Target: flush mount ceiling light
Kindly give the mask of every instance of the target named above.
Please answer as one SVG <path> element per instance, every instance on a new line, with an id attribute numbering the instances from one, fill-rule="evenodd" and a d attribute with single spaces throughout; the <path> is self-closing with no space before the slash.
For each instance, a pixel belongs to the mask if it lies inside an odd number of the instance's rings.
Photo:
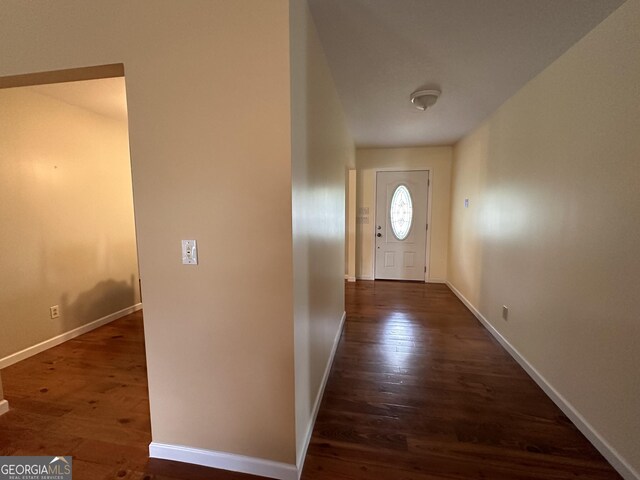
<path id="1" fill-rule="evenodd" d="M 410 99 L 413 105 L 419 110 L 424 111 L 435 104 L 441 94 L 441 90 L 432 89 L 427 90 L 420 90 L 416 91 L 411 94 Z"/>

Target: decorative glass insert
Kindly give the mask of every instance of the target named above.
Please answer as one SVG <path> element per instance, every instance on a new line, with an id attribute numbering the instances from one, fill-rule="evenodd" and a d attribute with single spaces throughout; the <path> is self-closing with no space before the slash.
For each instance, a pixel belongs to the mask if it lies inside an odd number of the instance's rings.
<path id="1" fill-rule="evenodd" d="M 408 189 L 404 185 L 400 185 L 396 189 L 393 194 L 390 206 L 390 222 L 394 236 L 399 240 L 403 240 L 408 236 L 411 226 L 413 218 L 413 211 L 411 195 Z"/>

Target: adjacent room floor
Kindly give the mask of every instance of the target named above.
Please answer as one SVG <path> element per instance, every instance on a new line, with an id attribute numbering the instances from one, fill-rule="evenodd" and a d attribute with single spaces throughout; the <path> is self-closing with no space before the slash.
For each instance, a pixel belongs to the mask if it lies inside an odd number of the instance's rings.
<path id="1" fill-rule="evenodd" d="M 148 458 L 148 446 L 151 440 L 149 408 L 142 313 L 137 312 L 2 370 L 2 380 L 11 411 L 0 417 L 0 455 L 73 455 L 73 480 L 129 479 L 142 480 L 208 479 L 215 478 L 230 480 L 256 478 L 250 476 L 223 472 L 220 476 L 212 474 L 212 470 L 208 468 Z"/>
<path id="2" fill-rule="evenodd" d="M 306 459 L 303 479 L 343 480 L 529 479 L 621 479 L 592 446 L 444 285 L 391 282 L 361 282 L 346 284 L 347 320 Z M 3 370 L 3 383 L 12 410 L 0 418 L 0 455 L 74 455 L 74 480 L 119 479 L 249 479 L 254 477 L 172 462 L 147 459 L 150 429 L 142 319 L 138 312 Z"/>

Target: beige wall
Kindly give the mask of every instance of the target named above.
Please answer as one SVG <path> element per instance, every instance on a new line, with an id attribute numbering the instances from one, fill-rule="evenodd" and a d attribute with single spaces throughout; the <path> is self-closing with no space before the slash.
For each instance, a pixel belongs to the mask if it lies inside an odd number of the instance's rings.
<path id="1" fill-rule="evenodd" d="M 376 170 L 430 170 L 431 191 L 430 194 L 431 203 L 430 244 L 428 254 L 428 262 L 429 282 L 444 282 L 447 278 L 447 266 L 449 223 L 450 188 L 452 147 L 412 147 L 410 148 L 390 148 L 358 149 L 356 154 L 357 170 L 357 208 L 359 220 L 357 225 L 356 256 L 356 273 L 358 278 L 373 279 L 374 273 L 374 254 L 375 192 Z M 362 208 L 368 208 L 368 224 L 362 223 L 362 217 L 360 213 Z"/>
<path id="2" fill-rule="evenodd" d="M 449 274 L 450 281 L 538 372 L 635 471 L 640 472 L 640 374 L 640 320 L 637 299 L 640 288 L 640 198 L 640 88 L 640 0 L 630 0 L 501 107 L 493 116 L 456 146 L 453 176 Z M 509 321 L 501 320 L 501 305 L 509 305 Z M 464 197 L 470 199 L 469 209 L 463 207 Z"/>
<path id="3" fill-rule="evenodd" d="M 139 303 L 138 274 L 127 125 L 125 120 L 117 121 L 33 92 L 29 87 L 0 90 L 0 218 L 0 272 L 0 304 L 3 319 L 0 340 L 0 359 L 80 326 Z M 51 320 L 49 306 L 60 305 L 60 317 Z"/>
<path id="4" fill-rule="evenodd" d="M 354 150 L 328 66 L 305 0 L 293 0 L 291 5 L 292 167 L 294 297 L 296 405 L 296 429 L 298 462 L 300 466 L 304 446 L 311 424 L 314 406 L 344 310 L 345 180 L 345 166 L 353 163 Z"/>
<path id="5" fill-rule="evenodd" d="M 245 455 L 290 463 L 295 463 L 293 316 L 291 236 L 291 164 L 289 62 L 289 2 L 285 0 L 193 0 L 186 2 L 163 0 L 94 0 L 89 8 L 81 0 L 3 2 L 0 18 L 0 76 L 93 65 L 125 63 L 136 220 L 145 313 L 145 325 L 153 441 Z M 181 265 L 180 239 L 197 239 L 200 264 L 194 267 Z"/>

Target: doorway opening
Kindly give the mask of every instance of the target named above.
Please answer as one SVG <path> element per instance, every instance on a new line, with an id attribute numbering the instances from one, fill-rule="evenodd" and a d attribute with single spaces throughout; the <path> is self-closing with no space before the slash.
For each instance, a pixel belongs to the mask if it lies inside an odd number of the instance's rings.
<path id="1" fill-rule="evenodd" d="M 128 425 L 140 426 L 140 445 L 148 444 L 148 398 L 137 243 L 134 212 L 125 79 L 122 64 L 0 78 L 0 161 L 4 173 L 0 181 L 0 217 L 4 226 L 0 235 L 0 269 L 5 273 L 0 281 L 0 303 L 5 314 L 0 345 L 0 366 L 9 412 L 0 417 L 8 437 L 4 443 L 11 446 L 12 429 L 40 429 L 36 424 L 19 425 L 20 419 L 32 414 L 48 419 L 47 431 L 64 431 L 76 440 L 99 430 L 117 436 L 113 428 L 123 428 L 122 435 L 129 435 Z M 40 434 L 34 436 L 43 445 L 63 440 L 61 436 Z"/>

